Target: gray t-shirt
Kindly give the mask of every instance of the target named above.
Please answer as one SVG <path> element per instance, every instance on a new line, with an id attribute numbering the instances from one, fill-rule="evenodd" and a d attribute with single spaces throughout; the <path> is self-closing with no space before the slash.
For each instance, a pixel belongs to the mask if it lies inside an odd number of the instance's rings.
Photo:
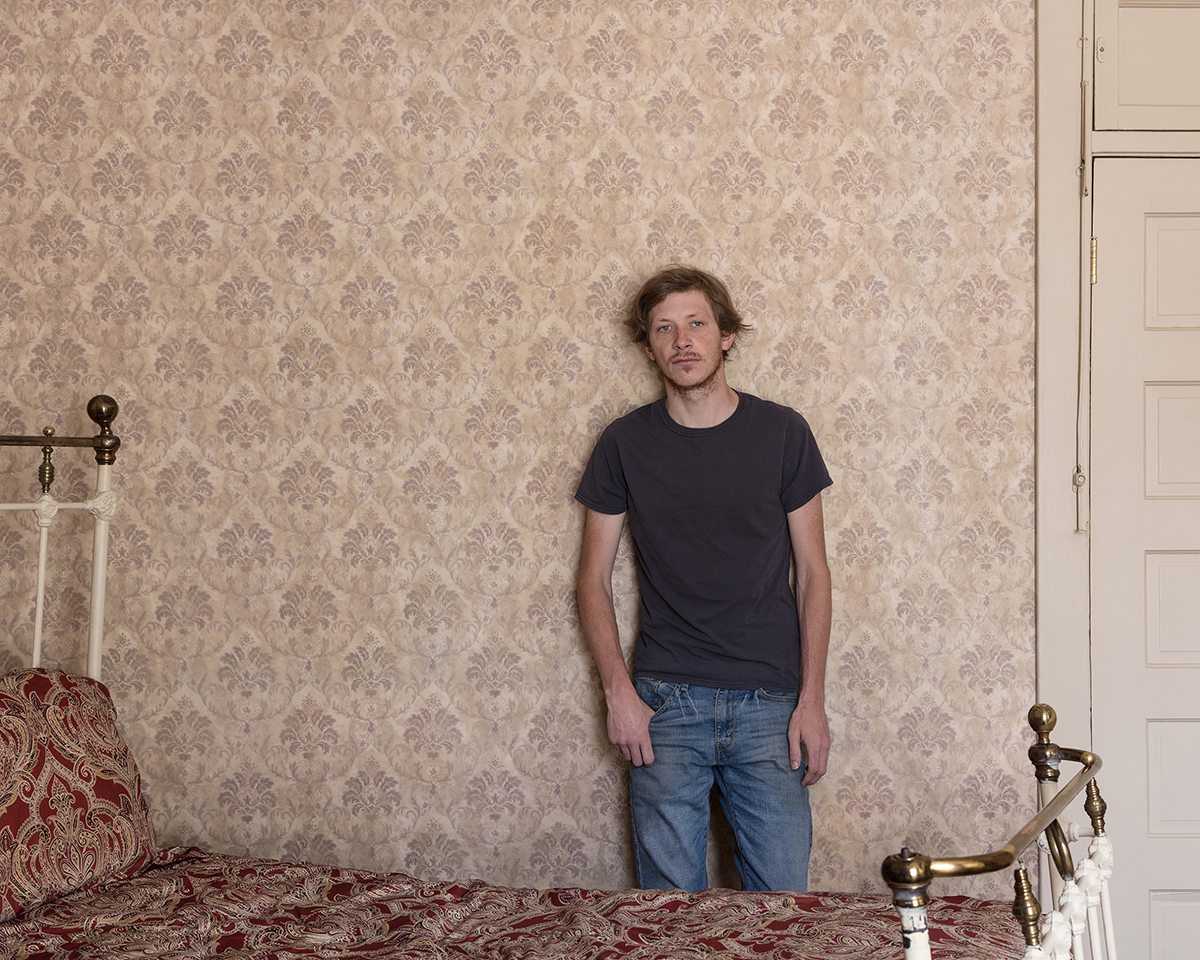
<path id="1" fill-rule="evenodd" d="M 713 428 L 687 428 L 671 419 L 663 399 L 638 409 L 610 424 L 599 439 L 576 493 L 576 500 L 601 514 L 629 513 L 641 593 L 641 628 L 635 642 L 635 675 L 730 689 L 798 690 L 800 682 L 799 631 L 795 598 L 790 582 L 793 555 L 786 517 L 832 483 L 808 423 L 795 410 L 740 392 L 738 407 L 728 419 Z"/>

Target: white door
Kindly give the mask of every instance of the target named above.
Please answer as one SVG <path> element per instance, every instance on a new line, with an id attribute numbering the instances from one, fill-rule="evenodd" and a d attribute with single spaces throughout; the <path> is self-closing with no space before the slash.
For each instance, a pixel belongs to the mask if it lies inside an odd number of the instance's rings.
<path id="1" fill-rule="evenodd" d="M 1098 781 L 1109 808 L 1108 824 L 1117 857 L 1112 889 L 1121 957 L 1155 960 L 1196 960 L 1200 955 L 1200 159 L 1098 159 L 1094 166 L 1094 234 L 1097 239 L 1097 272 L 1092 301 L 1091 622 L 1093 745 L 1105 764 Z"/>
<path id="2" fill-rule="evenodd" d="M 1200 130 L 1200 1 L 1200 0 L 1097 0 L 1095 31 L 1095 127 L 1101 130 Z"/>

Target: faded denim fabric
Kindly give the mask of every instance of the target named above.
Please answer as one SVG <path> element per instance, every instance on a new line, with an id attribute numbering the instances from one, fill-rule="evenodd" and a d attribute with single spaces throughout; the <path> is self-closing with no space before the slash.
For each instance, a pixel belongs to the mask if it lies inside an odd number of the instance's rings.
<path id="1" fill-rule="evenodd" d="M 744 889 L 806 892 L 813 826 L 807 788 L 802 785 L 803 770 L 790 769 L 786 731 L 799 694 L 711 688 L 640 677 L 636 681 L 637 694 L 656 711 L 649 725 L 655 763 L 630 769 L 630 795 L 638 886 L 648 889 L 680 888 L 691 892 L 709 887 L 706 865 L 710 791 L 714 782 L 735 839 L 735 862 Z"/>

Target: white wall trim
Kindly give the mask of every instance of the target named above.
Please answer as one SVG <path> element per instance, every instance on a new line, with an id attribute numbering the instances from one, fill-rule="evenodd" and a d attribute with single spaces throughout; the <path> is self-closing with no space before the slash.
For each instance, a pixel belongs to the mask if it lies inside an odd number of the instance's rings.
<path id="1" fill-rule="evenodd" d="M 1036 494 L 1037 622 L 1036 643 L 1038 700 L 1051 704 L 1060 716 L 1054 740 L 1069 747 L 1091 747 L 1088 536 L 1076 531 L 1076 498 L 1072 481 L 1076 458 L 1076 425 L 1082 254 L 1080 229 L 1081 83 L 1085 53 L 1081 43 L 1087 1 L 1040 0 L 1037 11 L 1037 309 Z M 1090 81 L 1091 43 L 1085 52 Z"/>

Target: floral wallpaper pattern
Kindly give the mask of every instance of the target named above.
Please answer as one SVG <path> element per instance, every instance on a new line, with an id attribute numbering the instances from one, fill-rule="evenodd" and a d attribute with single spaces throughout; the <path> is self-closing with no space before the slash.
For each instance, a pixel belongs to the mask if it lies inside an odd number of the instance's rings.
<path id="1" fill-rule="evenodd" d="M 103 391 L 121 403 L 105 675 L 142 773 L 160 840 L 235 852 L 536 886 L 632 884 L 623 766 L 605 739 L 602 697 L 577 624 L 572 585 L 582 516 L 571 495 L 597 434 L 610 419 L 659 395 L 655 374 L 618 325 L 624 300 L 647 273 L 671 261 L 690 261 L 726 276 L 754 328 L 730 359 L 733 385 L 800 408 L 813 424 L 836 481 L 825 500 L 836 607 L 828 695 L 835 741 L 830 775 L 815 789 L 814 890 L 877 890 L 879 861 L 903 843 L 943 856 L 999 845 L 1033 805 L 1024 714 L 1033 699 L 1033 0 L 0 0 L 0 430 L 92 434 L 85 401 Z M 47 662 L 81 670 L 90 544 L 85 525 L 66 515 L 49 585 Z M 0 521 L 0 666 L 24 665 L 31 649 L 32 521 L 9 514 Z M 36 458 L 8 452 L 0 469 L 3 499 L 36 495 Z M 628 640 L 636 627 L 636 587 L 627 543 L 617 572 L 618 612 Z M 60 500 L 90 492 L 91 459 L 58 454 Z M 962 885 L 961 892 L 1006 895 L 1003 876 Z M 732 882 L 725 837 L 712 848 L 719 882 Z"/>

